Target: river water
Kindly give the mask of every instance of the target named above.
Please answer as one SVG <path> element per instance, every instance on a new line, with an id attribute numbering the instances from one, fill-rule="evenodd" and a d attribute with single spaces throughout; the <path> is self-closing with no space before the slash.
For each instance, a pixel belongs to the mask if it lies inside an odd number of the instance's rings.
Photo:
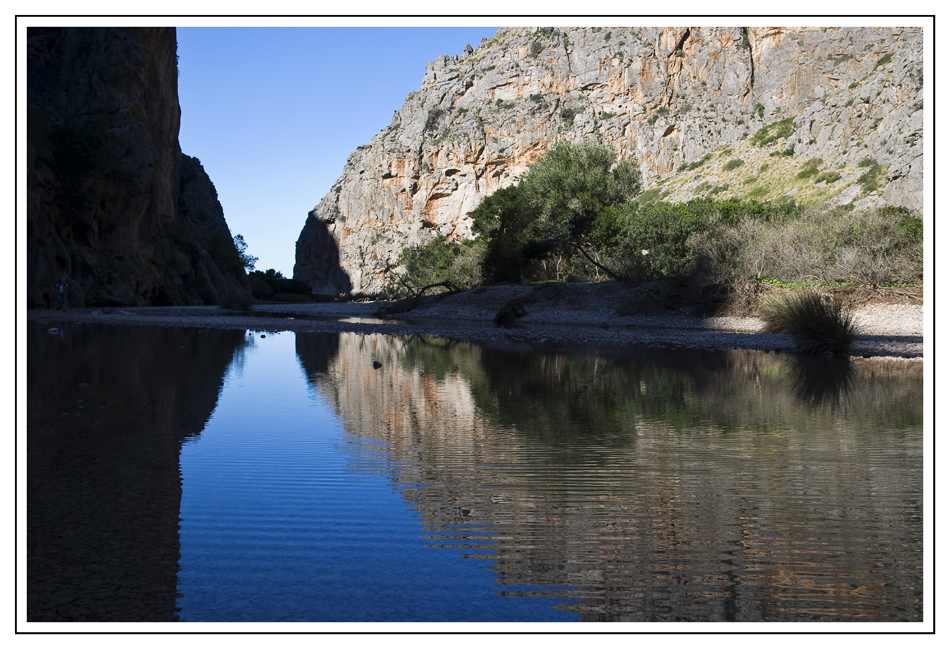
<path id="1" fill-rule="evenodd" d="M 48 325 L 31 324 L 28 331 L 27 530 L 27 620 L 232 622 L 921 621 L 923 613 L 923 382 L 919 364 L 896 361 L 814 362 L 760 352 L 466 343 L 427 337 L 134 327 L 62 323 L 53 333 Z"/>

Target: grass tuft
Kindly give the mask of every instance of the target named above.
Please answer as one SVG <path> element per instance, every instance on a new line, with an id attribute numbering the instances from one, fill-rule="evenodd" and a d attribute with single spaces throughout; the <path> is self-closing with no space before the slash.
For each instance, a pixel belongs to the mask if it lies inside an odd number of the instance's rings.
<path id="1" fill-rule="evenodd" d="M 759 309 L 759 313 L 765 324 L 765 331 L 773 333 L 788 333 L 795 338 L 798 352 L 804 354 L 817 354 L 838 356 L 847 354 L 858 332 L 851 309 L 834 297 L 824 296 L 811 288 L 788 293 L 784 293 L 768 298 Z"/>

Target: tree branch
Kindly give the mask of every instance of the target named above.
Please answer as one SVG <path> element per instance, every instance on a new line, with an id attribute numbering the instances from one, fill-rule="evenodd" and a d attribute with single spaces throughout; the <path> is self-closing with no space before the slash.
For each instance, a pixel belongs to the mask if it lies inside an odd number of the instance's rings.
<path id="1" fill-rule="evenodd" d="M 569 244 L 577 250 L 595 266 L 607 274 L 611 278 L 615 280 L 621 280 L 622 278 L 614 272 L 597 261 L 577 242 L 570 241 Z"/>

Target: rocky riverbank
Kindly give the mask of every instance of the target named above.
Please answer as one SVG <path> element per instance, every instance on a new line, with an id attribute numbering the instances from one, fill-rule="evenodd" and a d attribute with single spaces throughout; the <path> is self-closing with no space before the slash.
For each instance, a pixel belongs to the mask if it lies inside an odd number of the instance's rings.
<path id="1" fill-rule="evenodd" d="M 405 302 L 348 302 L 289 304 L 259 304 L 246 312 L 226 310 L 218 307 L 137 307 L 78 309 L 65 312 L 28 310 L 27 319 L 57 326 L 62 322 L 95 322 L 131 325 L 175 326 L 276 331 L 280 330 L 373 333 L 396 335 L 432 335 L 455 339 L 498 342 L 584 343 L 713 349 L 751 349 L 789 353 L 794 350 L 794 341 L 787 335 L 762 333 L 762 322 L 756 317 L 696 315 L 708 307 L 696 300 L 688 301 L 673 287 L 655 282 L 632 287 L 610 282 L 595 284 L 554 284 L 487 287 L 445 297 L 427 297 L 410 310 Z M 861 334 L 852 348 L 853 356 L 923 358 L 924 311 L 922 289 L 848 291 L 838 296 L 852 305 Z M 508 326 L 497 325 L 494 320 L 504 310 L 509 313 Z"/>

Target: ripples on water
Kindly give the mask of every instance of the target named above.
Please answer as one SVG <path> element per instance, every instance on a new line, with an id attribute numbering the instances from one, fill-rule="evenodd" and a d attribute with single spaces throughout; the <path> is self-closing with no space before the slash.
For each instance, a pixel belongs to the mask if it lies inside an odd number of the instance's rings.
<path id="1" fill-rule="evenodd" d="M 257 332 L 236 341 L 215 404 L 203 424 L 182 423 L 180 514 L 177 615 L 183 621 L 705 621 L 921 620 L 922 612 L 922 380 L 912 372 L 870 363 L 813 368 L 783 357 L 752 352 L 682 352 L 640 349 L 495 348 L 428 338 Z M 61 426 L 61 419 L 35 416 L 30 429 Z M 188 359 L 162 380 L 180 384 Z"/>

